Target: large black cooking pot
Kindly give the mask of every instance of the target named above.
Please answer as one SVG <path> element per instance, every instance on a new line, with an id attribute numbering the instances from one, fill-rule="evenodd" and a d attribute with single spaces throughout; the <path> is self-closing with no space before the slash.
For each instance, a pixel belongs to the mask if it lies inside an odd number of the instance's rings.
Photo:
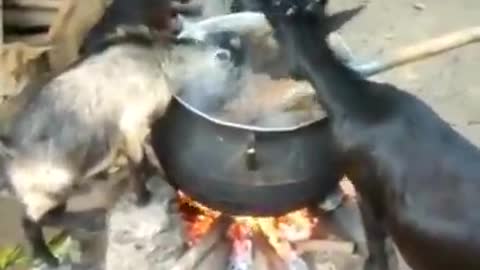
<path id="1" fill-rule="evenodd" d="M 165 170 L 166 176 L 173 186 L 185 192 L 196 200 L 212 208 L 219 209 L 229 214 L 242 215 L 277 215 L 303 207 L 311 203 L 321 202 L 325 197 L 336 189 L 340 175 L 336 167 L 337 161 L 327 119 L 311 122 L 288 128 L 264 128 L 234 124 L 220 121 L 195 109 L 178 97 L 170 105 L 163 119 L 155 123 L 152 132 L 152 142 L 156 153 Z"/>

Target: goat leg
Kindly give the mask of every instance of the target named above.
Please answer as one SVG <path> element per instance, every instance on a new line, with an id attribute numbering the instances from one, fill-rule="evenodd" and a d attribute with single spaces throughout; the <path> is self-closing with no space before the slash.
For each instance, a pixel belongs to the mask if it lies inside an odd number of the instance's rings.
<path id="1" fill-rule="evenodd" d="M 140 158 L 132 158 L 130 155 L 128 158 L 128 162 L 130 174 L 130 178 L 132 190 L 135 196 L 135 204 L 140 207 L 147 205 L 151 199 L 151 194 L 147 186 L 147 181 L 153 174 L 152 166 L 149 162 L 149 159 L 143 150 Z"/>
<path id="2" fill-rule="evenodd" d="M 163 168 L 159 160 L 156 155 L 152 145 L 150 136 L 145 139 L 143 146 L 145 159 L 147 160 L 144 160 L 145 171 L 147 172 L 148 177 L 150 177 L 158 173 L 161 177 L 166 178 L 165 173 Z"/>
<path id="3" fill-rule="evenodd" d="M 149 138 L 149 130 L 148 125 L 138 127 L 124 127 L 123 131 L 125 138 L 125 149 L 123 149 L 128 161 L 128 166 L 130 177 L 130 182 L 132 190 L 135 196 L 135 204 L 140 207 L 146 206 L 151 201 L 151 195 L 147 187 L 147 183 L 148 177 L 145 171 L 148 165 L 148 159 L 146 156 L 144 148 L 144 142 Z"/>
<path id="4" fill-rule="evenodd" d="M 33 257 L 40 259 L 50 266 L 53 267 L 58 267 L 59 263 L 58 259 L 54 256 L 47 245 L 47 244 L 42 231 L 42 226 L 39 221 L 35 221 L 27 215 L 22 216 L 22 227 L 27 240 L 30 245 L 32 249 Z"/>
<path id="5" fill-rule="evenodd" d="M 143 149 L 143 153 L 142 158 L 140 164 L 136 165 L 133 161 L 130 161 L 131 166 L 133 190 L 136 197 L 136 204 L 139 206 L 145 206 L 150 201 L 151 197 L 151 193 L 148 189 L 147 184 L 148 179 L 158 173 L 163 174 L 163 169 L 160 164 L 154 153 L 150 142 L 150 138 L 148 137 L 144 140 Z"/>
<path id="6" fill-rule="evenodd" d="M 366 201 L 360 201 L 359 204 L 361 214 L 365 230 L 365 234 L 367 241 L 368 250 L 369 254 L 364 269 L 367 270 L 395 270 L 399 267 L 393 263 L 389 263 L 389 255 L 387 252 L 387 234 L 384 227 L 371 208 Z"/>
<path id="7" fill-rule="evenodd" d="M 147 182 L 148 178 L 146 173 L 143 170 L 145 166 L 145 159 L 139 164 L 131 164 L 130 166 L 132 190 L 135 196 L 135 204 L 140 207 L 146 206 L 150 202 L 151 198 L 151 194 L 147 187 Z"/>

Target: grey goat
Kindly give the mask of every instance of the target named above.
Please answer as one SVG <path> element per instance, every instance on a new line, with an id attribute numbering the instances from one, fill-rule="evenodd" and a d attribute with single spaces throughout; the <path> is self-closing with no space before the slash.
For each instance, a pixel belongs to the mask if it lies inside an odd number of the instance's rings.
<path id="1" fill-rule="evenodd" d="M 129 30 L 105 43 L 95 52 L 85 57 L 57 76 L 45 82 L 19 115 L 13 126 L 8 142 L 4 142 L 4 173 L 15 193 L 24 205 L 23 228 L 26 236 L 32 247 L 34 256 L 42 259 L 50 265 L 57 265 L 58 261 L 49 250 L 43 237 L 42 226 L 47 225 L 65 210 L 66 202 L 78 185 L 111 167 L 122 156 L 126 158 L 137 202 L 140 206 L 148 202 L 149 196 L 140 166 L 144 159 L 143 145 L 149 133 L 150 123 L 163 115 L 174 93 L 187 85 L 192 85 L 191 80 L 195 80 L 195 88 L 200 91 L 205 87 L 227 87 L 237 68 L 229 59 L 229 52 L 213 43 L 201 43 L 154 35 L 151 31 L 133 31 Z"/>

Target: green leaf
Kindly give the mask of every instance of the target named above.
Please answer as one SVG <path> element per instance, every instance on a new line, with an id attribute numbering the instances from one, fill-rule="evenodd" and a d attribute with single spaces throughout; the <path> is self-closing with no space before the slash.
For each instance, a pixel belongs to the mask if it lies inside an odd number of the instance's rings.
<path id="1" fill-rule="evenodd" d="M 18 262 L 26 257 L 25 254 L 24 249 L 20 246 L 15 246 L 17 247 L 9 248 L 4 248 L 0 249 L 0 270 L 3 270 L 8 268 L 18 263 Z"/>
<path id="2" fill-rule="evenodd" d="M 0 251 L 0 269 L 4 269 L 6 264 L 7 258 L 10 251 L 6 248 L 1 248 Z"/>
<path id="3" fill-rule="evenodd" d="M 33 258 L 29 257 L 26 253 L 23 247 L 18 245 L 14 247 L 8 247 L 0 248 L 0 270 L 6 270 L 13 266 L 22 266 L 29 267 L 33 262 Z M 62 246 L 68 238 L 68 234 L 64 231 L 62 231 L 54 236 L 49 240 L 47 244 L 50 249 L 54 252 L 61 250 Z"/>
<path id="4" fill-rule="evenodd" d="M 20 266 L 24 267 L 22 268 L 26 268 L 31 265 L 32 265 L 33 261 L 33 259 L 27 256 L 23 256 L 23 257 L 16 261 L 15 265 Z"/>

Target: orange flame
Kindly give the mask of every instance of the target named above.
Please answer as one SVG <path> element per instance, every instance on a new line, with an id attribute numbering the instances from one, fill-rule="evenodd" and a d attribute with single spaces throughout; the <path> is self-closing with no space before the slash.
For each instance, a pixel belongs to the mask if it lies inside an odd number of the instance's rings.
<path id="1" fill-rule="evenodd" d="M 295 251 L 290 243 L 307 239 L 311 237 L 313 229 L 317 223 L 317 219 L 312 217 L 307 208 L 291 212 L 279 217 L 262 217 L 240 216 L 233 217 L 235 222 L 230 226 L 227 233 L 230 239 L 235 240 L 247 239 L 255 231 L 260 231 L 265 235 L 269 242 L 281 257 L 287 258 Z M 184 218 L 187 223 L 187 234 L 190 244 L 195 244 L 203 236 L 208 232 L 214 222 L 221 214 L 221 212 L 213 210 L 193 200 L 183 193 L 179 192 L 180 209 L 184 205 L 195 208 L 198 211 L 194 213 L 184 213 Z"/>
<path id="2" fill-rule="evenodd" d="M 186 231 L 188 242 L 190 246 L 194 245 L 208 232 L 215 221 L 221 214 L 220 212 L 210 209 L 197 202 L 193 200 L 179 190 L 178 194 L 180 209 L 184 220 L 186 224 Z"/>

